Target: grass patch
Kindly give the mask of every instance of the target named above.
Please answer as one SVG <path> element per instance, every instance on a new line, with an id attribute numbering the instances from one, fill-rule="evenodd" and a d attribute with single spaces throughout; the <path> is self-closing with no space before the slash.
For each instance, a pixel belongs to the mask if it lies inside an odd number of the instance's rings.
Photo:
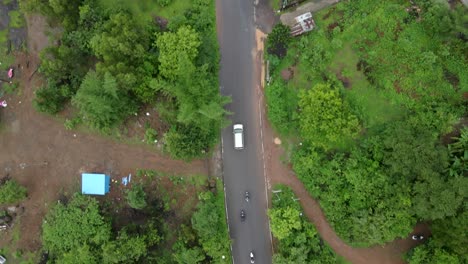
<path id="1" fill-rule="evenodd" d="M 3 29 L 5 30 L 0 30 L 0 45 L 6 45 L 6 44 L 8 37 L 8 29 Z"/>
<path id="2" fill-rule="evenodd" d="M 348 43 L 343 46 L 343 49 L 337 52 L 329 68 L 339 78 L 343 81 L 348 83 L 349 87 L 344 92 L 346 99 L 357 113 L 359 117 L 364 123 L 365 127 L 371 127 L 377 125 L 383 124 L 401 117 L 403 113 L 403 109 L 395 104 L 392 104 L 388 98 L 391 95 L 386 95 L 385 91 L 377 90 L 370 85 L 362 71 L 358 71 L 356 67 L 358 63 L 358 57 L 352 49 L 350 44 Z"/>
<path id="3" fill-rule="evenodd" d="M 21 12 L 17 10 L 13 10 L 8 12 L 9 18 L 10 16 L 10 21 L 9 26 L 12 28 L 21 28 L 25 26 L 25 20 Z"/>
<path id="4" fill-rule="evenodd" d="M 0 68 L 1 70 L 5 70 L 9 68 L 10 66 L 14 64 L 15 58 L 12 53 L 8 53 L 8 49 L 7 45 L 3 44 L 5 45 L 0 44 Z"/>

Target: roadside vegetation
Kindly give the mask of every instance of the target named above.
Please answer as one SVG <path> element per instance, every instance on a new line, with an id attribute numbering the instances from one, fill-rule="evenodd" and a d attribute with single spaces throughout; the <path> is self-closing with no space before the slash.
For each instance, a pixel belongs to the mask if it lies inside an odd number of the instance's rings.
<path id="1" fill-rule="evenodd" d="M 433 233 L 428 242 L 408 254 L 409 263 L 465 263 L 468 258 L 460 245 L 466 244 L 466 232 L 460 232 L 467 220 L 466 199 L 468 195 L 467 163 L 468 147 L 466 141 L 468 117 L 467 107 L 468 93 L 468 38 L 466 8 L 459 1 L 451 6 L 438 1 L 420 0 L 413 5 L 406 1 L 373 1 L 364 0 L 339 3 L 314 15 L 317 28 L 305 35 L 294 39 L 289 38 L 281 25 L 275 27 L 266 44 L 272 79 L 266 89 L 269 119 L 276 130 L 296 146 L 291 154 L 293 168 L 312 196 L 318 199 L 330 223 L 341 238 L 354 246 L 380 245 L 398 238 L 407 238 L 416 222 L 429 222 Z"/>
<path id="2" fill-rule="evenodd" d="M 22 10 L 29 12 L 39 12 L 47 17 L 50 25 L 54 28 L 52 38 L 54 45 L 47 48 L 41 53 L 41 65 L 39 70 L 47 80 L 44 86 L 37 90 L 34 104 L 37 110 L 45 113 L 56 114 L 68 107 L 70 102 L 76 113 L 74 126 L 81 122 L 88 127 L 110 135 L 131 116 L 135 115 L 141 109 L 150 107 L 157 110 L 161 119 L 169 128 L 165 131 L 157 131 L 162 137 L 166 151 L 174 157 L 180 159 L 190 159 L 202 156 L 218 141 L 220 129 L 226 124 L 224 106 L 230 99 L 219 94 L 217 73 L 219 58 L 215 27 L 214 1 L 208 0 L 178 1 L 142 1 L 137 4 L 130 1 L 90 1 L 86 0 L 49 2 L 30 0 L 25 0 L 20 3 Z"/>
<path id="3" fill-rule="evenodd" d="M 139 170 L 130 189 L 125 192 L 128 204 L 118 203 L 110 197 L 97 198 L 82 195 L 77 193 L 68 198 L 58 201 L 46 216 L 42 228 L 43 251 L 48 252 L 48 263 L 166 263 L 186 264 L 191 263 L 230 263 L 230 242 L 225 219 L 223 185 L 217 181 L 209 182 L 205 176 L 183 176 L 167 175 L 154 171 Z M 108 196 L 116 195 L 120 190 L 114 190 Z"/>
<path id="4" fill-rule="evenodd" d="M 333 252 L 331 248 L 321 239 L 314 225 L 308 221 L 306 216 L 302 214 L 302 209 L 292 190 L 284 185 L 278 185 L 273 188 L 276 192 L 272 198 L 272 207 L 268 212 L 270 220 L 272 234 L 277 241 L 276 246 L 276 252 L 273 256 L 273 263 L 278 264 L 296 263 L 300 264 L 305 263 L 315 264 L 324 263 L 347 263 Z"/>

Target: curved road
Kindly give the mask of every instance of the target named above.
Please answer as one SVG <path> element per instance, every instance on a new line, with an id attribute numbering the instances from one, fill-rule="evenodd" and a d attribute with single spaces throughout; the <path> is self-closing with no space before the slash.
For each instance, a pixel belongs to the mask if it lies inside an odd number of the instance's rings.
<path id="1" fill-rule="evenodd" d="M 232 103 L 227 106 L 227 110 L 233 113 L 231 117 L 233 123 L 242 123 L 244 127 L 245 148 L 241 150 L 234 150 L 233 143 L 232 125 L 222 131 L 223 149 L 223 160 L 224 182 L 226 189 L 226 198 L 228 221 L 232 242 L 232 252 L 234 264 L 250 263 L 249 256 L 251 250 L 255 255 L 255 263 L 268 264 L 272 262 L 271 240 L 266 212 L 267 205 L 263 164 L 263 157 L 260 134 L 260 129 L 256 96 L 254 69 L 255 40 L 254 9 L 253 1 L 241 0 L 217 0 L 217 15 L 218 35 L 221 53 L 220 85 L 221 93 L 232 97 Z M 240 209 L 246 210 L 246 221 L 241 223 L 240 214 Z M 245 190 L 251 193 L 251 202 L 246 202 L 244 198 Z"/>

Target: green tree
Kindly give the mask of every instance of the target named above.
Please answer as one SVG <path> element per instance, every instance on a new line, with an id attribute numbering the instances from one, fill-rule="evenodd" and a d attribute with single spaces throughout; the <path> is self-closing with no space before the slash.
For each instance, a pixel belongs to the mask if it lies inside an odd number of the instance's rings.
<path id="1" fill-rule="evenodd" d="M 7 204 L 15 203 L 20 201 L 27 197 L 27 189 L 22 186 L 15 181 L 13 180 L 7 180 L 4 184 L 0 185 L 0 205 Z"/>
<path id="2" fill-rule="evenodd" d="M 301 134 L 303 138 L 312 144 L 328 149 L 351 138 L 355 138 L 359 130 L 359 123 L 356 116 L 353 115 L 349 107 L 341 98 L 338 91 L 335 89 L 331 88 L 329 84 L 317 84 L 312 89 L 305 91 L 301 91 L 299 95 L 299 104 L 300 112 L 299 114 Z"/>
<path id="3" fill-rule="evenodd" d="M 57 203 L 46 216 L 42 226 L 42 239 L 44 247 L 53 256 L 57 257 L 61 256 L 65 253 L 75 250 L 86 252 L 87 246 L 83 247 L 83 245 L 89 245 L 89 248 L 95 248 L 99 247 L 110 239 L 111 233 L 111 228 L 110 223 L 103 218 L 100 213 L 97 201 L 93 198 L 83 195 L 75 194 L 67 204 Z M 64 258 L 68 258 L 65 254 Z"/>
<path id="4" fill-rule="evenodd" d="M 160 54 L 158 59 L 160 63 L 159 67 L 159 71 L 162 76 L 173 81 L 186 69 L 180 69 L 183 67 L 183 63 L 193 63 L 198 54 L 198 49 L 201 43 L 199 34 L 189 26 L 183 26 L 178 29 L 176 33 L 166 32 L 159 36 L 156 41 L 156 46 L 159 50 Z"/>
<path id="5" fill-rule="evenodd" d="M 37 111 L 50 114 L 55 114 L 59 112 L 63 109 L 65 103 L 68 101 L 70 88 L 66 85 L 57 86 L 52 82 L 48 82 L 47 85 L 40 87 L 36 92 L 36 96 L 33 101 L 33 105 Z"/>
<path id="6" fill-rule="evenodd" d="M 132 236 L 128 235 L 125 229 L 120 231 L 118 236 L 116 240 L 110 241 L 104 245 L 102 249 L 103 263 L 107 264 L 128 263 L 126 262 L 134 263 L 138 263 L 138 261 L 148 253 L 147 243 L 145 241 L 145 236 Z"/>
<path id="7" fill-rule="evenodd" d="M 175 244 L 174 249 L 175 253 L 173 255 L 175 261 L 179 264 L 189 264 L 196 263 L 194 264 L 203 263 L 206 257 L 205 254 L 201 248 L 197 246 L 188 248 L 181 242 L 179 242 Z"/>
<path id="8" fill-rule="evenodd" d="M 342 263 L 332 250 L 324 243 L 320 239 L 314 225 L 307 221 L 307 218 L 301 214 L 301 205 L 294 199 L 294 193 L 290 188 L 282 185 L 278 185 L 273 189 L 282 191 L 275 194 L 272 203 L 272 207 L 268 213 L 271 223 L 272 233 L 278 239 L 277 250 L 273 257 L 273 264 L 299 263 L 304 264 L 312 263 L 316 264 L 323 263 Z"/>
<path id="9" fill-rule="evenodd" d="M 134 20 L 130 14 L 122 11 L 111 15 L 109 19 L 103 24 L 101 29 L 90 41 L 90 45 L 95 54 L 105 63 L 106 67 L 112 68 L 112 65 L 119 65 L 121 64 L 134 65 L 134 63 L 140 62 L 145 56 L 149 44 L 148 42 L 149 38 L 147 34 Z"/>
<path id="10" fill-rule="evenodd" d="M 292 38 L 291 35 L 291 31 L 289 27 L 281 23 L 274 25 L 271 33 L 268 35 L 266 43 L 266 49 L 268 54 L 272 54 L 280 58 L 282 58 L 286 55 L 287 51 L 288 45 Z"/>
<path id="11" fill-rule="evenodd" d="M 445 250 L 445 249 L 435 246 L 432 240 L 428 243 L 417 247 L 411 252 L 409 259 L 409 263 L 412 264 L 459 264 L 464 263 L 454 254 Z"/>
<path id="12" fill-rule="evenodd" d="M 274 236 L 281 240 L 289 236 L 295 228 L 297 230 L 302 228 L 301 224 L 300 215 L 300 211 L 296 209 L 291 207 L 286 207 L 288 208 L 269 209 L 268 214 L 270 218 L 272 232 Z"/>
<path id="13" fill-rule="evenodd" d="M 95 254 L 88 245 L 84 244 L 81 246 L 76 248 L 72 248 L 71 250 L 66 253 L 65 253 L 57 259 L 56 263 L 69 264 L 95 264 L 99 263 L 98 261 L 98 257 L 93 254 Z"/>
<path id="14" fill-rule="evenodd" d="M 141 184 L 133 184 L 131 189 L 126 191 L 126 197 L 127 201 L 130 206 L 131 207 L 135 209 L 144 209 L 147 205 L 146 198 L 146 194 L 144 190 L 143 189 L 143 185 Z"/>
<path id="15" fill-rule="evenodd" d="M 450 164 L 448 170 L 449 176 L 462 176 L 468 174 L 468 127 L 463 127 L 460 132 L 460 136 L 455 139 L 457 140 L 453 143 L 448 145 L 449 156 L 450 156 L 449 160 Z"/>
<path id="16" fill-rule="evenodd" d="M 466 11 L 466 7 L 461 3 L 458 3 L 456 7 L 451 12 L 452 23 L 451 26 L 452 33 L 459 38 L 466 41 L 468 38 L 468 15 Z"/>
<path id="17" fill-rule="evenodd" d="M 84 122 L 95 128 L 105 131 L 119 124 L 130 113 L 134 112 L 136 107 L 123 92 L 118 89 L 116 80 L 111 74 L 106 72 L 103 78 L 101 77 L 95 72 L 91 70 L 86 76 L 77 93 L 73 98 L 72 103 L 79 108 L 81 116 L 83 117 Z"/>
<path id="18" fill-rule="evenodd" d="M 461 207 L 460 206 L 458 214 L 453 216 L 442 219 L 436 220 L 431 223 L 432 238 L 434 246 L 441 248 L 453 253 L 459 257 L 461 261 L 466 263 L 468 260 L 468 256 L 466 255 L 466 251 L 465 246 L 468 241 L 468 235 L 466 231 L 466 224 L 468 220 L 468 215 L 467 206 L 465 205 Z M 465 194 L 465 199 L 467 197 Z"/>
<path id="19" fill-rule="evenodd" d="M 137 89 L 145 78 L 145 71 L 146 63 L 152 63 L 146 60 L 150 52 L 148 51 L 150 38 L 149 32 L 144 29 L 128 12 L 120 11 L 111 15 L 109 20 L 105 21 L 100 29 L 89 41 L 89 45 L 94 53 L 100 60 L 96 66 L 96 71 L 103 75 L 107 72 L 111 73 L 116 79 L 119 85 L 119 88 L 128 91 Z"/>
<path id="20" fill-rule="evenodd" d="M 209 256 L 217 263 L 228 263 L 230 260 L 229 256 L 230 248 L 230 242 L 225 219 L 224 210 L 224 197 L 219 194 L 215 195 L 211 192 L 206 192 L 199 195 L 200 202 L 197 206 L 197 210 L 192 217 L 192 227 L 197 233 L 203 249 L 206 253 Z M 222 256 L 225 256 L 224 262 L 222 262 Z"/>

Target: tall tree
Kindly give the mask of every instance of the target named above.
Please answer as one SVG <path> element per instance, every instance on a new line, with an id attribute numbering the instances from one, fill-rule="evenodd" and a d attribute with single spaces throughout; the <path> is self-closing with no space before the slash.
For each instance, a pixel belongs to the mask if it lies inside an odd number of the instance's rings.
<path id="1" fill-rule="evenodd" d="M 132 101 L 131 102 L 124 92 L 118 89 L 116 80 L 110 73 L 106 72 L 103 77 L 100 76 L 95 72 L 91 70 L 86 76 L 77 93 L 71 102 L 80 109 L 80 113 L 87 124 L 101 130 L 108 130 L 121 122 L 129 113 L 134 112 L 136 107 Z"/>
<path id="2" fill-rule="evenodd" d="M 172 81 L 175 81 L 177 77 L 185 74 L 191 76 L 194 70 L 194 61 L 198 54 L 198 49 L 201 43 L 199 34 L 189 26 L 183 26 L 178 29 L 176 33 L 166 32 L 160 35 L 157 39 L 155 43 L 160 52 L 158 59 L 160 63 L 159 68 L 160 74 L 164 77 Z"/>

